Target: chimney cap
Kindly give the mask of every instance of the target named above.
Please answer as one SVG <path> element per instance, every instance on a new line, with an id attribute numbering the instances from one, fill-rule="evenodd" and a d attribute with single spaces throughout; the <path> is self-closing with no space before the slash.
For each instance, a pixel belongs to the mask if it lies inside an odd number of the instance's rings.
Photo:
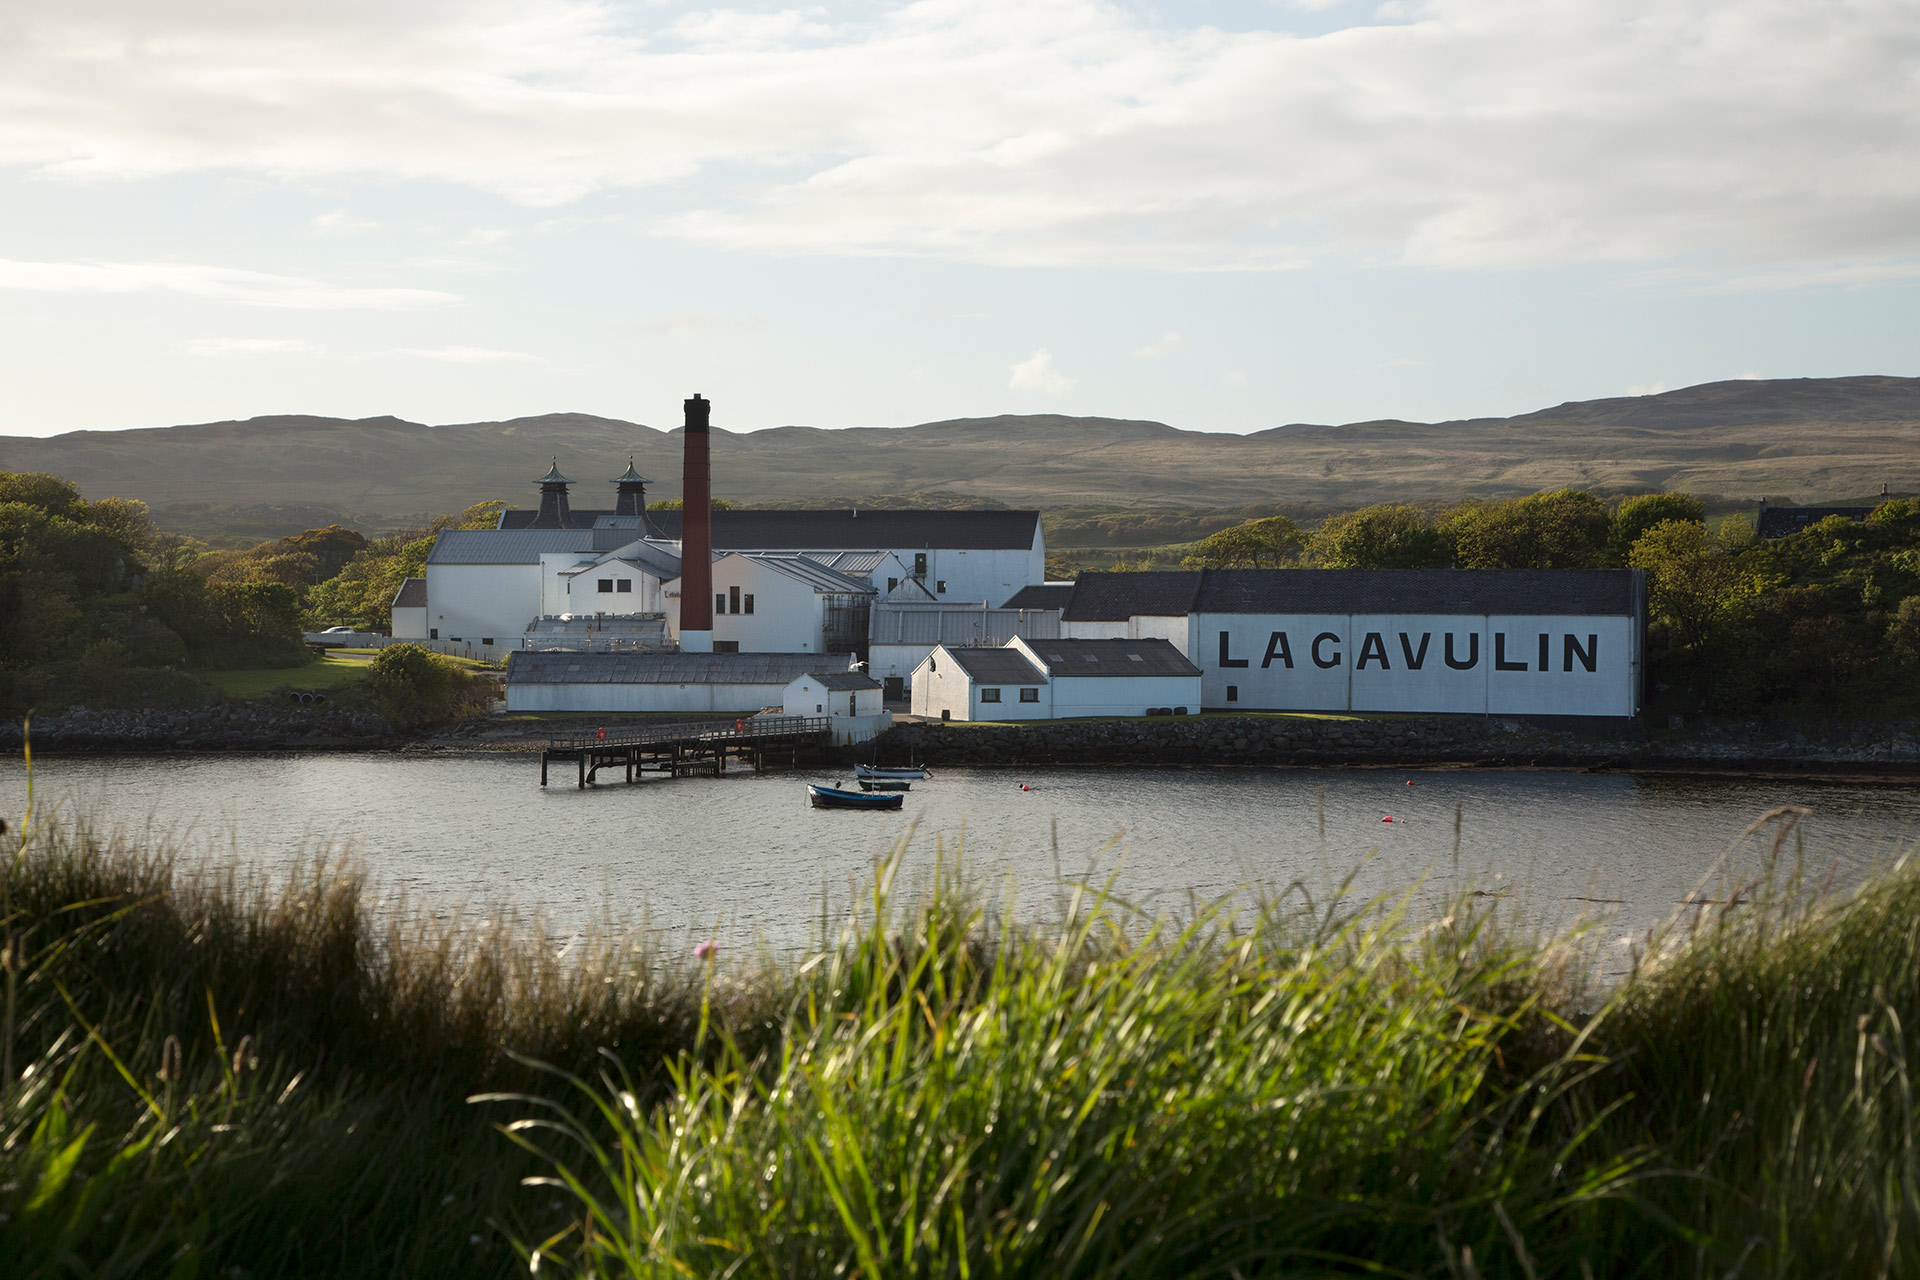
<path id="1" fill-rule="evenodd" d="M 535 482 L 543 485 L 554 484 L 568 485 L 574 483 L 559 472 L 557 465 L 557 457 L 555 457 L 550 471 Z"/>

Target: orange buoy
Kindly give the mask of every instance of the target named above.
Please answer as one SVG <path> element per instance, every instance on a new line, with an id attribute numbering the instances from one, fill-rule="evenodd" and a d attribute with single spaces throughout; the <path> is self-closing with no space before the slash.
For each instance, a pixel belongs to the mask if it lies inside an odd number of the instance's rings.
<path id="1" fill-rule="evenodd" d="M 1390 815 L 1389 815 L 1382 818 L 1383 823 L 1391 824 L 1396 820 Z"/>

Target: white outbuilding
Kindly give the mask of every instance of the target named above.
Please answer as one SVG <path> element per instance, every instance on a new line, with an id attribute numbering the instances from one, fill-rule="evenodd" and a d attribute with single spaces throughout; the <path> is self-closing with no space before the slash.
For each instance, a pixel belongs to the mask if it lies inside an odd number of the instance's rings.
<path id="1" fill-rule="evenodd" d="M 427 583 L 426 578 L 410 578 L 404 580 L 391 605 L 391 635 L 396 640 L 429 640 Z"/>
<path id="2" fill-rule="evenodd" d="M 1026 640 L 1016 637 L 1000 648 L 937 646 L 914 672 L 912 709 L 916 714 L 941 720 L 1030 720 L 1146 715 L 1154 712 L 1185 714 L 1200 708 L 1201 671 L 1165 639 Z"/>
<path id="3" fill-rule="evenodd" d="M 507 708 L 510 712 L 564 711 L 645 713 L 670 712 L 751 714 L 784 703 L 789 686 L 802 675 L 845 673 L 849 665 L 848 655 L 799 653 L 564 652 L 528 650 L 510 654 L 505 681 Z"/>

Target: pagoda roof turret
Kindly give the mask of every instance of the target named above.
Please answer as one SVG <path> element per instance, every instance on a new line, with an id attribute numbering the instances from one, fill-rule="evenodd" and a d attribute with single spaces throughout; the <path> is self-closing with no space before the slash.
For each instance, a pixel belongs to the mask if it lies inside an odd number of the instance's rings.
<path id="1" fill-rule="evenodd" d="M 638 473 L 630 456 L 628 466 L 625 472 L 614 480 L 616 484 L 629 484 L 634 483 L 643 484 L 652 483 Z"/>
<path id="2" fill-rule="evenodd" d="M 550 470 L 547 474 L 539 478 L 536 483 L 543 485 L 557 484 L 564 485 L 575 483 L 564 476 L 558 470 L 556 457 Z"/>

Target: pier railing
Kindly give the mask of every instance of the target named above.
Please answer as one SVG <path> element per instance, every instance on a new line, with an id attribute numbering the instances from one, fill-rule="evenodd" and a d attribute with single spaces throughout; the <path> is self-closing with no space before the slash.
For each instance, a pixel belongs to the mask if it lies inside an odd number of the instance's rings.
<path id="1" fill-rule="evenodd" d="M 749 741 L 757 739 L 781 738 L 831 732 L 833 717 L 778 716 L 741 717 L 731 724 L 724 721 L 705 721 L 645 726 L 636 729 L 598 730 L 590 733 L 550 736 L 548 750 L 584 750 L 644 746 L 678 742 Z"/>

